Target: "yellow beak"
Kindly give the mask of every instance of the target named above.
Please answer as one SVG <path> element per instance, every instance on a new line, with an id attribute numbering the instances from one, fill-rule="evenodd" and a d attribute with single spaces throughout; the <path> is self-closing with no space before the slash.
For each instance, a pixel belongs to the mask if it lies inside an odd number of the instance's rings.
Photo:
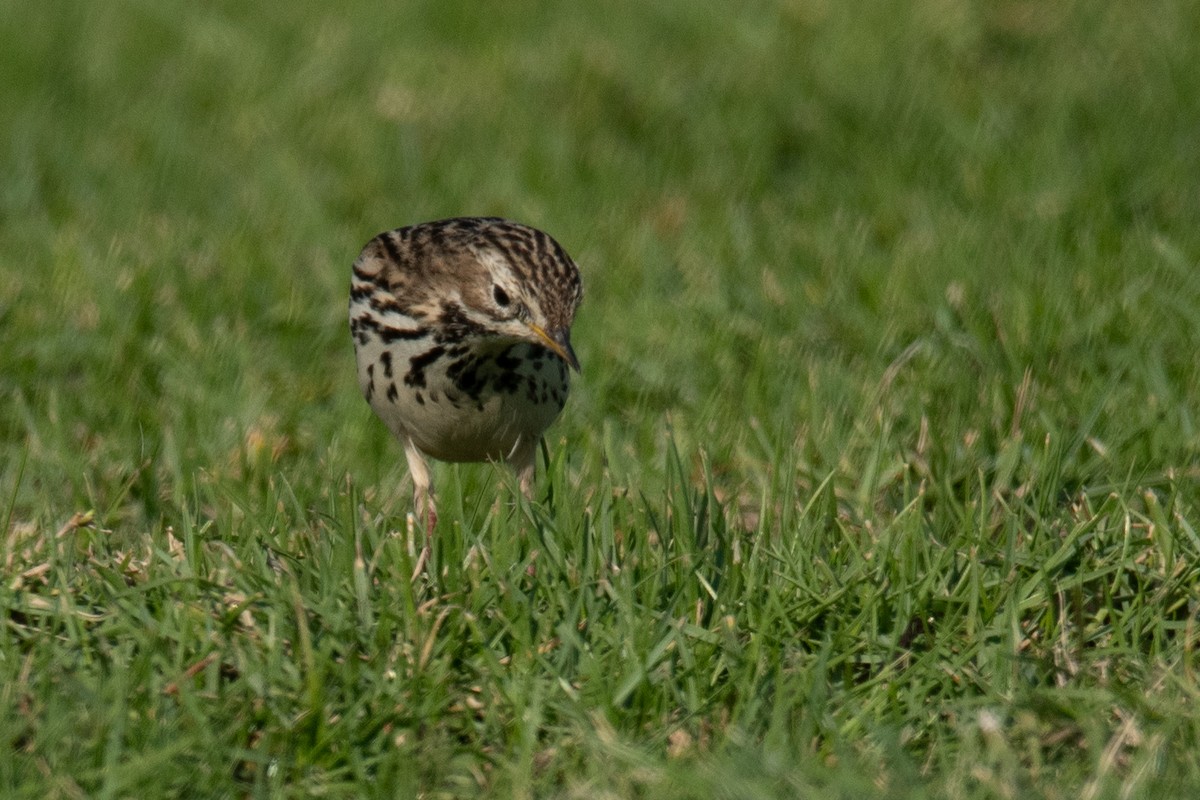
<path id="1" fill-rule="evenodd" d="M 543 345 L 565 361 L 576 372 L 580 372 L 580 366 L 577 358 L 571 346 L 569 338 L 569 330 L 565 328 L 550 332 L 531 322 L 528 327 L 537 335 Z"/>

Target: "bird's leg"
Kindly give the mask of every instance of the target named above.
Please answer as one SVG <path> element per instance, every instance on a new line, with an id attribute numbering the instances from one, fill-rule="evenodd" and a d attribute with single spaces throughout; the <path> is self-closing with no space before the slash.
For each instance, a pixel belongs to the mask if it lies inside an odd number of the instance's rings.
<path id="1" fill-rule="evenodd" d="M 516 445 L 507 460 L 517 475 L 521 491 L 527 500 L 533 500 L 533 482 L 535 473 L 537 446 L 541 437 L 527 440 L 523 437 Z M 531 562 L 526 569 L 526 574 L 532 577 L 536 574 L 536 568 L 533 562 L 537 560 L 538 552 L 535 548 L 530 555 Z"/>
<path id="2" fill-rule="evenodd" d="M 528 499 L 532 500 L 533 483 L 535 472 L 537 445 L 540 439 L 529 439 L 522 437 L 513 449 L 506 461 L 516 473 L 522 494 Z"/>
<path id="3" fill-rule="evenodd" d="M 414 580 L 424 570 L 431 553 L 431 539 L 437 520 L 430 470 L 424 457 L 417 448 L 410 437 L 404 437 L 404 449 L 414 487 L 414 508 L 424 523 L 424 542 L 415 566 L 413 576 Z"/>

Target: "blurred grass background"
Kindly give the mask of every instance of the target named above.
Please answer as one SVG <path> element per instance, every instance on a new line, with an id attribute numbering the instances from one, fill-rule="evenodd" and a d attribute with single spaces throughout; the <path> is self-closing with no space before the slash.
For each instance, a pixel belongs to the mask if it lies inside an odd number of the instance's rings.
<path id="1" fill-rule="evenodd" d="M 1134 4 L 953 1 L 555 4 L 525 0 L 492 7 L 447 3 L 366 4 L 0 3 L 0 505 L 5 533 L 0 646 L 0 781 L 13 796 L 796 796 L 1145 796 L 1200 782 L 1196 669 L 1200 232 L 1200 5 L 1179 0 Z M 410 493 L 400 451 L 357 394 L 345 316 L 349 265 L 366 239 L 389 227 L 460 214 L 503 214 L 550 231 L 581 263 L 588 292 L 572 337 L 585 369 L 550 440 L 553 459 L 538 505 L 493 512 L 500 474 L 488 466 L 438 468 L 448 520 L 430 580 L 409 584 L 402 533 Z"/>

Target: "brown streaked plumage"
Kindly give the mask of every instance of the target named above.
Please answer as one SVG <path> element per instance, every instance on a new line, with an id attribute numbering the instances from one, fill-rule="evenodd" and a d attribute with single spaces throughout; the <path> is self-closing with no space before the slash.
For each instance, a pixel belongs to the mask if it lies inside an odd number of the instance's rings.
<path id="1" fill-rule="evenodd" d="M 569 367 L 579 369 L 568 334 L 583 293 L 578 267 L 555 240 L 538 229 L 498 218 L 457 218 L 409 226 L 377 235 L 363 249 L 353 266 L 349 313 L 361 389 L 371 407 L 403 445 L 414 484 L 414 502 L 426 525 L 427 543 L 420 563 L 428 556 L 428 535 L 437 521 L 427 456 L 447 461 L 505 461 L 517 471 L 523 492 L 530 493 L 538 442 L 566 403 Z"/>

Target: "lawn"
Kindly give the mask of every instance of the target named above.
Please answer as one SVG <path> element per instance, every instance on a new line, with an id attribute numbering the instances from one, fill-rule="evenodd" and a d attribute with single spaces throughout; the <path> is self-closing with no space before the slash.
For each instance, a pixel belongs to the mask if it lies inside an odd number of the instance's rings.
<path id="1" fill-rule="evenodd" d="M 935 0 L 549 3 L 256 3 L 0 1 L 0 795 L 13 798 L 245 797 L 874 798 L 1161 798 L 1194 796 L 1200 778 L 1200 4 Z M 358 393 L 346 313 L 351 263 L 365 241 L 386 228 L 465 213 L 507 216 L 550 231 L 580 263 L 587 292 L 571 338 L 583 365 L 529 502 L 495 465 L 437 465 L 441 518 L 428 573 L 412 581 L 411 486 L 402 453 Z"/>

